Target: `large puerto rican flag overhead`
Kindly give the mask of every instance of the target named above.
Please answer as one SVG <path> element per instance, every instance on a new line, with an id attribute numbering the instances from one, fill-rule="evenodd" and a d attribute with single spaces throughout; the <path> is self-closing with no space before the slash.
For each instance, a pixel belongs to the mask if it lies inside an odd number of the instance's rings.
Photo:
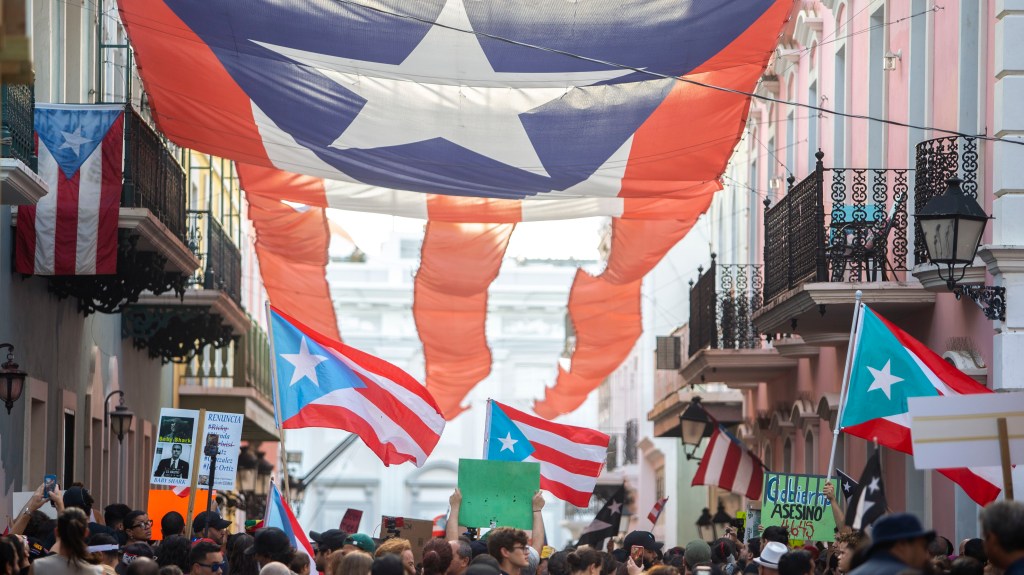
<path id="1" fill-rule="evenodd" d="M 613 215 L 611 254 L 606 271 L 597 277 L 578 272 L 567 305 L 578 340 L 568 370 L 552 368 L 553 383 L 534 407 L 546 419 L 574 410 L 627 356 L 641 332 L 641 279 L 690 228 L 708 207 L 745 124 L 749 98 L 774 51 L 782 25 L 795 9 L 794 0 L 636 0 L 629 3 L 587 0 L 117 0 L 159 128 L 176 144 L 237 161 L 242 183 L 255 209 L 261 272 L 273 300 L 295 311 L 297 318 L 330 334 L 335 324 L 323 270 L 327 260 L 307 249 L 300 263 L 288 258 L 288 246 L 326 245 L 325 207 L 429 219 L 412 306 L 424 349 L 427 385 L 448 420 L 464 411 L 463 398 L 491 369 L 485 330 L 487 288 L 497 274 L 514 223 Z M 313 207 L 302 214 L 282 214 L 281 199 Z"/>

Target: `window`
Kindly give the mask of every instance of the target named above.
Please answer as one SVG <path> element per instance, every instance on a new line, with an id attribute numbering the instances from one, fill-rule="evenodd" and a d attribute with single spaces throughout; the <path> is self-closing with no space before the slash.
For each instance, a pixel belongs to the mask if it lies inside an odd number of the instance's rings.
<path id="1" fill-rule="evenodd" d="M 868 115 L 874 118 L 880 118 L 886 116 L 885 107 L 886 90 L 885 75 L 882 65 L 885 48 L 885 37 L 888 29 L 885 25 L 885 7 L 883 6 L 871 14 L 870 27 L 868 71 L 869 87 Z M 869 167 L 883 166 L 885 155 L 885 126 L 878 122 L 868 122 L 868 156 Z"/>
<path id="2" fill-rule="evenodd" d="M 807 171 L 808 173 L 814 170 L 816 162 L 815 154 L 819 146 L 818 142 L 821 118 L 818 112 L 810 110 L 808 120 L 808 160 Z M 810 85 L 809 92 L 809 104 L 816 106 L 820 106 L 818 94 L 817 82 L 815 81 Z"/>
<path id="3" fill-rule="evenodd" d="M 75 426 L 75 412 L 69 409 L 65 409 L 63 417 L 63 471 L 62 486 L 69 486 L 73 484 L 75 480 Z"/>
<path id="4" fill-rule="evenodd" d="M 783 452 L 783 473 L 792 473 L 792 442 L 790 438 L 786 438 L 784 443 Z"/>
<path id="5" fill-rule="evenodd" d="M 655 493 L 656 501 L 660 501 L 665 495 L 666 482 L 665 479 L 665 469 L 663 465 L 655 470 Z"/>
<path id="6" fill-rule="evenodd" d="M 763 454 L 763 462 L 769 470 L 774 469 L 773 452 L 770 444 L 766 443 L 764 447 Z"/>
<path id="7" fill-rule="evenodd" d="M 835 56 L 835 74 L 834 109 L 837 113 L 832 115 L 834 130 L 834 147 L 832 165 L 845 166 L 845 136 L 846 118 L 839 114 L 845 112 L 846 90 L 846 68 L 845 47 L 837 49 Z"/>
<path id="8" fill-rule="evenodd" d="M 805 436 L 804 453 L 804 473 L 811 474 L 816 473 L 815 462 L 815 449 L 814 436 L 811 431 L 807 431 Z"/>

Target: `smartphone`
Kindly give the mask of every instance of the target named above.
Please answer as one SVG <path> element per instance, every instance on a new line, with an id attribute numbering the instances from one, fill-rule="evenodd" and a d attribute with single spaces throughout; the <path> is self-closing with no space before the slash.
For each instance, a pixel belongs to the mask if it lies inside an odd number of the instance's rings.
<path id="1" fill-rule="evenodd" d="M 695 569 L 695 574 L 700 575 L 710 575 L 711 571 L 711 566 L 697 566 Z"/>
<path id="2" fill-rule="evenodd" d="M 632 545 L 630 552 L 630 556 L 633 561 L 634 565 L 641 566 L 643 563 L 644 547 L 641 545 Z"/>
<path id="3" fill-rule="evenodd" d="M 57 485 L 57 476 L 53 474 L 48 474 L 44 476 L 43 487 L 43 501 L 50 501 L 51 505 L 54 503 L 50 500 L 50 493 L 53 492 Z"/>

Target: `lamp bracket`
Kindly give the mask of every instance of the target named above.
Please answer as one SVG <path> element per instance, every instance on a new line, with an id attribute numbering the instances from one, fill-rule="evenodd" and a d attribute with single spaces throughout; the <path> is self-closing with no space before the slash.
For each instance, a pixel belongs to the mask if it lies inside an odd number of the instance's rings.
<path id="1" fill-rule="evenodd" d="M 951 290 L 959 301 L 966 296 L 975 302 L 989 320 L 1006 321 L 1006 291 L 1004 286 L 990 286 L 978 284 L 958 284 Z"/>

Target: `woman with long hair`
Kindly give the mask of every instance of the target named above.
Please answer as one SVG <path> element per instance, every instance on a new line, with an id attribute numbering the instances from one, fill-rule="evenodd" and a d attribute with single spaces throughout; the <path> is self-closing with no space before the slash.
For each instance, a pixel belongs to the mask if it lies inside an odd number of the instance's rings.
<path id="1" fill-rule="evenodd" d="M 599 575 L 603 564 L 602 558 L 597 550 L 590 548 L 581 548 L 569 553 L 566 559 L 572 575 Z"/>
<path id="2" fill-rule="evenodd" d="M 92 555 L 88 551 L 86 541 L 88 534 L 88 518 L 80 508 L 70 507 L 60 513 L 57 521 L 56 534 L 58 552 L 53 555 L 35 560 L 30 567 L 28 575 L 102 575 L 103 571 L 99 566 L 92 564 Z"/>
<path id="3" fill-rule="evenodd" d="M 373 557 L 369 554 L 364 552 L 351 552 L 340 557 L 339 560 L 333 563 L 333 568 L 328 575 L 369 575 L 374 561 Z M 331 556 L 340 555 L 341 554 L 336 553 Z"/>

